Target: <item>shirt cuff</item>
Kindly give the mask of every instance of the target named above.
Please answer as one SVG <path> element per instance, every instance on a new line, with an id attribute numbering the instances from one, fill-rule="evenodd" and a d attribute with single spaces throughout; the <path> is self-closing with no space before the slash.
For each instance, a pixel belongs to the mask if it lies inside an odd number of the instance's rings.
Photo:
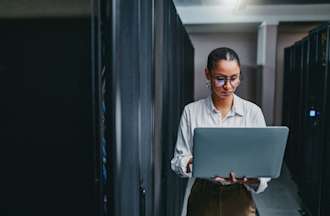
<path id="1" fill-rule="evenodd" d="M 180 162 L 181 173 L 183 177 L 192 177 L 192 170 L 191 168 L 191 172 L 187 173 L 187 165 L 189 161 L 192 157 L 190 156 L 186 156 L 188 157 L 183 157 Z M 192 166 L 191 167 L 192 169 Z"/>
<path id="2" fill-rule="evenodd" d="M 270 178 L 259 178 L 260 183 L 257 185 L 245 185 L 248 190 L 253 193 L 256 193 L 257 194 L 262 192 L 267 188 L 268 184 L 268 182 L 272 179 Z"/>

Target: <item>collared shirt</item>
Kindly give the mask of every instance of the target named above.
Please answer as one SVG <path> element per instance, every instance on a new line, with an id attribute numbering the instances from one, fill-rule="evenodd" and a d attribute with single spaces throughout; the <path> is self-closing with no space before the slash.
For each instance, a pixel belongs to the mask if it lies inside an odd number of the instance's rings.
<path id="1" fill-rule="evenodd" d="M 195 128 L 202 127 L 265 127 L 266 125 L 261 109 L 256 105 L 235 95 L 234 96 L 233 104 L 229 113 L 223 118 L 222 117 L 220 111 L 215 108 L 211 96 L 206 98 L 189 104 L 185 106 L 181 119 L 178 132 L 176 146 L 173 159 L 171 161 L 171 167 L 174 172 L 183 177 L 190 177 L 187 187 L 184 210 L 186 207 L 187 199 L 188 197 L 195 178 L 191 178 L 191 172 L 187 174 L 186 170 L 188 162 L 192 156 L 193 134 Z M 260 182 L 259 186 L 255 188 L 250 186 L 246 186 L 248 190 L 254 193 L 259 193 L 265 190 L 268 182 L 271 178 L 260 178 Z"/>

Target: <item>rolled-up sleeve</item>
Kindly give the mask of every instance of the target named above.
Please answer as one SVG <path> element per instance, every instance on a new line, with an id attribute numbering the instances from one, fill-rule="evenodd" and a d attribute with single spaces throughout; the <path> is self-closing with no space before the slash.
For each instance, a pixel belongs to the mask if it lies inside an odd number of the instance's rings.
<path id="1" fill-rule="evenodd" d="M 187 167 L 188 161 L 192 158 L 191 147 L 192 149 L 191 139 L 192 141 L 191 135 L 192 137 L 189 123 L 188 114 L 187 108 L 185 108 L 181 117 L 180 123 L 178 131 L 177 140 L 173 158 L 171 161 L 171 167 L 174 172 L 183 177 L 191 177 L 191 172 L 187 174 Z"/>
<path id="2" fill-rule="evenodd" d="M 272 179 L 270 178 L 259 178 L 260 183 L 259 184 L 254 186 L 255 185 L 246 185 L 246 188 L 253 193 L 260 193 L 262 192 L 267 188 L 268 184 L 268 182 Z"/>
<path id="3" fill-rule="evenodd" d="M 254 114 L 252 118 L 253 118 L 252 121 L 255 127 L 266 127 L 266 123 L 262 112 L 260 108 L 258 107 L 256 107 L 256 111 L 255 109 Z"/>

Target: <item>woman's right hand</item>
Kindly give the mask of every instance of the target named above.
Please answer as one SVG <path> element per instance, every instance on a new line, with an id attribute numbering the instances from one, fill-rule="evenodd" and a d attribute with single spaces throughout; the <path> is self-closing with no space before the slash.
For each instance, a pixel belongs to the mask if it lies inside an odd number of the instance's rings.
<path id="1" fill-rule="evenodd" d="M 192 158 L 190 158 L 187 164 L 186 169 L 187 173 L 193 172 L 192 171 Z"/>

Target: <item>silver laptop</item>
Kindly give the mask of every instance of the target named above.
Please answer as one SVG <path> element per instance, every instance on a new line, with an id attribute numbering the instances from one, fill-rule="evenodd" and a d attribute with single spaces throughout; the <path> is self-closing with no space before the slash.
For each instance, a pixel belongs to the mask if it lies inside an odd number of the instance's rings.
<path id="1" fill-rule="evenodd" d="M 197 128 L 194 130 L 193 145 L 193 165 L 192 176 L 202 178 L 208 178 L 216 176 L 227 177 L 231 171 L 235 173 L 237 177 L 247 177 L 249 178 L 264 177 L 278 178 L 280 174 L 283 158 L 289 130 L 287 127 L 264 127 L 262 128 Z"/>

